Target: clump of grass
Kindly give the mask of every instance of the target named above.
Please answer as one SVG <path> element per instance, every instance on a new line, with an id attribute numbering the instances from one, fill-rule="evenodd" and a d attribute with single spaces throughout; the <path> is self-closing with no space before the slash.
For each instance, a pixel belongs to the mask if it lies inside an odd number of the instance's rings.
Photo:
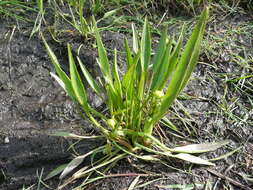
<path id="1" fill-rule="evenodd" d="M 125 74 L 121 77 L 119 74 L 117 62 L 117 50 L 114 50 L 114 60 L 110 65 L 107 54 L 94 21 L 96 39 L 99 57 L 98 62 L 100 68 L 103 76 L 99 81 L 93 79 L 79 57 L 77 60 L 82 72 L 93 91 L 105 102 L 108 110 L 106 114 L 99 112 L 89 104 L 85 88 L 82 81 L 71 51 L 71 46 L 68 44 L 68 53 L 70 72 L 70 77 L 61 69 L 56 57 L 44 39 L 45 46 L 57 73 L 52 75 L 59 83 L 73 100 L 79 105 L 82 110 L 82 115 L 92 123 L 100 132 L 103 138 L 106 138 L 107 144 L 102 146 L 76 158 L 66 166 L 59 168 L 48 176 L 51 177 L 63 171 L 60 178 L 62 178 L 79 165 L 87 156 L 102 152 L 106 153 L 104 158 L 101 159 L 89 168 L 83 168 L 76 172 L 63 186 L 72 181 L 82 177 L 88 176 L 93 172 L 99 169 L 123 158 L 129 154 L 137 158 L 150 161 L 161 161 L 160 157 L 181 159 L 195 164 L 214 165 L 214 164 L 193 154 L 200 153 L 214 150 L 228 143 L 227 141 L 218 143 L 196 144 L 181 147 L 171 148 L 162 143 L 153 133 L 154 129 L 163 117 L 165 117 L 171 105 L 186 85 L 197 63 L 200 51 L 201 44 L 209 12 L 207 7 L 202 13 L 184 49 L 182 50 L 183 33 L 182 32 L 178 40 L 174 45 L 174 39 L 167 36 L 167 27 L 163 32 L 159 42 L 158 47 L 153 56 L 151 46 L 152 41 L 151 37 L 149 24 L 146 17 L 142 33 L 140 40 L 133 24 L 133 51 L 129 47 L 127 38 L 125 41 L 125 46 L 127 70 Z M 77 138 L 89 138 L 67 133 L 61 133 L 56 135 Z M 87 184 L 93 180 L 84 182 Z"/>

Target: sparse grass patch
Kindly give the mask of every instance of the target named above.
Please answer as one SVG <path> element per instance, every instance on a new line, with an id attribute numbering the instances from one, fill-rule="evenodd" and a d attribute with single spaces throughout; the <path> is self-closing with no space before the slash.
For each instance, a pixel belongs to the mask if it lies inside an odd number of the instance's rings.
<path id="1" fill-rule="evenodd" d="M 2 15 L 6 17 L 9 17 L 14 18 L 20 20 L 27 21 L 31 22 L 32 20 L 31 21 L 27 15 L 27 12 L 30 11 L 36 11 L 36 9 L 34 8 L 32 8 L 33 3 L 24 2 L 19 0 L 3 0 L 1 1 L 0 2 L 0 15 Z"/>
<path id="2" fill-rule="evenodd" d="M 252 79 L 253 75 L 252 62 L 252 45 L 251 38 L 253 30 L 252 20 L 250 20 L 242 14 L 242 19 L 246 20 L 237 25 L 235 21 L 233 21 L 233 17 L 227 18 L 227 22 L 235 23 L 228 27 L 223 25 L 221 26 L 214 18 L 214 23 L 210 29 L 208 37 L 204 40 L 205 54 L 206 58 L 208 62 L 212 62 L 215 70 L 212 74 L 213 79 L 223 81 L 224 85 L 223 103 L 220 104 L 220 108 L 225 112 L 232 123 L 241 123 L 242 119 L 234 114 L 237 106 L 243 109 L 238 98 L 244 98 L 248 102 L 252 102 Z M 234 104 L 229 106 L 227 102 L 231 99 Z M 250 105 L 247 109 L 249 111 L 252 109 Z M 232 100 L 232 96 L 234 99 Z"/>

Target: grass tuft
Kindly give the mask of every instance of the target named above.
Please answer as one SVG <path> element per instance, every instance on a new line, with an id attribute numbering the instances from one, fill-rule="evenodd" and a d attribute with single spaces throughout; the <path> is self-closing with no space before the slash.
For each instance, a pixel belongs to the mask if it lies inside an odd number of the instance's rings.
<path id="1" fill-rule="evenodd" d="M 152 42 L 149 23 L 146 17 L 140 40 L 133 26 L 133 51 L 129 48 L 127 38 L 125 44 L 127 70 L 123 76 L 119 76 L 117 64 L 117 50 L 114 51 L 114 61 L 111 65 L 107 53 L 100 36 L 94 18 L 93 22 L 99 57 L 98 62 L 103 78 L 97 81 L 90 75 L 82 62 L 78 58 L 78 63 L 84 76 L 87 80 L 94 93 L 101 97 L 106 104 L 108 112 L 104 114 L 97 111 L 90 106 L 83 83 L 72 54 L 70 45 L 68 45 L 68 52 L 70 72 L 70 77 L 61 69 L 56 57 L 44 38 L 43 39 L 48 53 L 55 68 L 57 75 L 52 74 L 59 83 L 69 95 L 80 107 L 85 116 L 101 134 L 107 140 L 107 144 L 95 149 L 84 155 L 79 156 L 74 159 L 64 168 L 62 168 L 61 178 L 78 166 L 87 156 L 96 154 L 100 152 L 106 153 L 102 159 L 91 166 L 83 168 L 78 171 L 61 186 L 62 187 L 79 178 L 88 177 L 94 172 L 106 166 L 110 167 L 111 164 L 129 155 L 143 160 L 161 162 L 161 157 L 178 159 L 197 164 L 214 166 L 214 164 L 193 154 L 206 152 L 215 150 L 229 143 L 227 141 L 214 143 L 200 144 L 194 144 L 175 148 L 167 146 L 154 135 L 154 130 L 166 115 L 171 105 L 186 85 L 197 63 L 200 52 L 200 49 L 209 13 L 209 9 L 205 8 L 183 50 L 182 47 L 183 32 L 180 36 L 175 46 L 172 45 L 172 39 L 167 34 L 167 29 L 162 33 L 157 50 L 152 54 L 151 44 Z M 74 135 L 76 139 L 79 135 Z M 62 135 L 70 135 L 67 133 Z"/>

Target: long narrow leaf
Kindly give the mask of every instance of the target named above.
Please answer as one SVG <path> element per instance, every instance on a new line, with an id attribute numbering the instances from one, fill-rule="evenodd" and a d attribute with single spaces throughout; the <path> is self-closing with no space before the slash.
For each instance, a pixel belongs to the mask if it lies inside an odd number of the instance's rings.
<path id="1" fill-rule="evenodd" d="M 176 152 L 189 153 L 201 153 L 213 151 L 223 146 L 228 144 L 231 141 L 223 141 L 221 142 L 208 143 L 196 144 L 192 144 L 180 147 L 177 147 L 173 149 L 172 150 Z"/>
<path id="2" fill-rule="evenodd" d="M 164 55 L 166 49 L 166 45 L 167 33 L 168 27 L 166 26 L 159 41 L 159 43 L 154 57 L 153 62 L 152 72 L 155 74 L 160 66 L 162 59 Z"/>
<path id="3" fill-rule="evenodd" d="M 151 39 L 149 27 L 148 21 L 146 16 L 143 29 L 141 43 L 141 70 L 145 72 L 147 72 L 148 67 L 150 63 L 151 49 Z"/>
<path id="4" fill-rule="evenodd" d="M 83 177 L 91 172 L 96 170 L 113 162 L 115 162 L 115 163 L 120 160 L 126 156 L 126 153 L 121 153 L 123 154 L 120 154 L 107 161 L 100 163 L 100 164 L 93 167 L 87 170 L 75 173 L 73 176 L 74 179 L 78 179 Z"/>
<path id="5" fill-rule="evenodd" d="M 127 66 L 128 70 L 131 66 L 133 62 L 133 59 L 131 51 L 128 44 L 128 40 L 126 39 L 125 38 L 124 42 L 126 54 L 127 64 Z"/>
<path id="6" fill-rule="evenodd" d="M 77 57 L 80 67 L 86 79 L 90 86 L 94 91 L 95 93 L 101 97 L 104 91 L 103 90 L 93 78 L 90 74 L 86 68 L 83 64 L 79 57 Z"/>
<path id="7" fill-rule="evenodd" d="M 112 113 L 118 111 L 117 109 L 120 107 L 121 107 L 122 102 L 121 99 L 120 94 L 117 93 L 114 87 L 115 86 L 109 85 L 107 85 L 106 88 L 108 98 L 107 102 L 108 100 L 108 105 L 110 109 L 111 114 Z"/>
<path id="8" fill-rule="evenodd" d="M 206 22 L 208 18 L 209 13 L 209 9 L 207 7 L 203 12 L 196 27 L 195 28 L 191 37 L 186 45 L 185 50 L 182 55 L 181 62 L 189 62 L 186 73 L 181 84 L 180 89 L 178 93 L 180 93 L 187 83 L 190 77 L 192 72 L 195 67 L 196 66 L 200 51 L 201 45 L 201 40 L 202 40 L 205 29 Z M 190 62 L 189 60 L 189 54 L 190 56 Z"/>
<path id="9" fill-rule="evenodd" d="M 46 176 L 44 180 L 47 180 L 59 174 L 66 168 L 68 164 L 63 164 L 54 169 Z"/>
<path id="10" fill-rule="evenodd" d="M 138 94 L 137 95 L 139 96 L 137 96 L 139 100 L 140 101 L 144 100 L 143 99 L 145 87 L 146 74 L 144 71 L 141 75 L 140 82 L 139 80 L 138 87 Z"/>
<path id="11" fill-rule="evenodd" d="M 66 86 L 64 82 L 54 73 L 50 72 L 51 77 L 53 77 L 63 89 L 67 92 Z"/>
<path id="12" fill-rule="evenodd" d="M 191 36 L 186 45 L 186 47 L 179 64 L 176 69 L 175 73 L 174 73 L 170 82 L 166 93 L 163 101 L 161 105 L 160 109 L 155 115 L 153 119 L 153 123 L 159 121 L 157 120 L 161 119 L 173 102 L 174 100 L 177 96 L 181 89 L 182 85 L 185 85 L 185 81 L 189 79 L 184 78 L 189 76 L 189 74 L 186 74 L 187 67 L 190 67 L 189 71 L 190 71 L 194 68 L 191 68 L 196 65 L 196 62 L 199 55 L 200 45 L 201 40 L 203 36 L 205 26 L 208 15 L 208 8 L 206 8 L 203 12 Z"/>
<path id="13" fill-rule="evenodd" d="M 95 32 L 96 40 L 98 49 L 99 59 L 99 63 L 98 61 L 101 70 L 102 72 L 106 83 L 112 83 L 112 80 L 110 67 L 106 51 L 103 44 L 97 28 L 95 23 L 94 21 L 95 28 Z"/>
<path id="14" fill-rule="evenodd" d="M 164 56 L 163 56 L 158 69 L 154 76 L 152 87 L 151 89 L 154 91 L 158 89 L 158 90 L 162 89 L 163 86 L 162 85 L 165 80 L 168 80 L 167 75 L 167 71 L 171 63 L 170 62 L 170 56 L 172 48 L 172 41 L 171 38 L 167 46 L 165 51 Z"/>
<path id="15" fill-rule="evenodd" d="M 68 43 L 68 54 L 70 70 L 71 83 L 76 97 L 81 106 L 88 112 L 89 109 L 87 95 L 79 74 L 77 70 L 76 66 L 74 62 L 73 56 L 72 54 L 70 45 Z"/>
<path id="16" fill-rule="evenodd" d="M 173 157 L 187 161 L 191 163 L 193 163 L 201 165 L 215 166 L 215 164 L 201 158 L 190 154 L 182 153 L 178 153 L 180 154 L 173 155 Z"/>
<path id="17" fill-rule="evenodd" d="M 119 95 L 121 99 L 123 98 L 122 89 L 121 83 L 120 80 L 118 71 L 117 58 L 117 51 L 115 48 L 114 53 L 114 62 L 112 70 L 114 82 L 114 86 L 116 91 L 118 95 L 118 97 Z"/>
<path id="18" fill-rule="evenodd" d="M 167 71 L 165 79 L 163 82 L 164 83 L 160 86 L 163 87 L 166 83 L 169 78 L 170 80 L 170 78 L 175 70 L 176 67 L 179 61 L 180 50 L 182 45 L 183 39 L 183 29 L 181 33 L 181 34 L 175 47 L 173 52 L 172 53 L 169 59 L 169 61 L 170 63 L 168 68 Z"/>
<path id="19" fill-rule="evenodd" d="M 135 26 L 132 22 L 132 27 L 133 41 L 133 50 L 136 55 L 139 50 L 139 44 L 138 35 L 135 28 Z"/>
<path id="20" fill-rule="evenodd" d="M 76 99 L 72 86 L 71 82 L 69 78 L 66 74 L 61 68 L 59 63 L 55 55 L 51 49 L 48 45 L 46 41 L 42 35 L 41 35 L 48 54 L 50 58 L 52 63 L 53 63 L 55 70 L 61 80 L 64 84 L 64 88 L 68 94 L 72 99 L 76 101 Z"/>
<path id="21" fill-rule="evenodd" d="M 162 151 L 162 152 L 155 150 L 152 149 L 144 146 L 137 143 L 136 144 L 137 146 L 149 152 L 155 153 L 156 154 L 160 154 L 165 156 L 172 157 L 187 161 L 193 163 L 203 165 L 208 165 L 212 166 L 216 165 L 212 163 L 199 157 L 191 155 L 192 154 L 183 153 L 173 154 L 172 155 L 170 151 Z M 164 144 L 163 146 L 165 146 Z"/>
<path id="22" fill-rule="evenodd" d="M 126 95 L 129 95 L 129 92 L 132 91 L 133 85 L 133 79 L 134 81 L 133 73 L 135 72 L 136 64 L 133 64 L 126 73 L 123 77 L 122 82 L 122 87 L 124 92 L 128 94 Z"/>
<path id="23" fill-rule="evenodd" d="M 136 72 L 136 68 L 138 64 L 140 56 L 140 50 L 135 56 L 133 59 L 133 62 L 131 66 L 127 71 L 123 77 L 122 80 L 122 87 L 125 89 L 123 90 L 128 89 L 129 89 L 129 84 L 132 83 L 130 82 L 136 78 L 134 77 L 135 75 L 134 73 Z"/>
<path id="24" fill-rule="evenodd" d="M 191 74 L 197 63 L 197 60 L 199 56 L 200 51 L 201 41 L 203 37 L 205 27 L 207 18 L 208 16 L 208 8 L 206 8 L 203 12 L 191 36 L 187 43 L 184 51 L 182 55 L 178 69 L 175 75 L 175 81 L 177 77 L 178 78 L 177 74 L 178 74 L 181 80 L 180 81 L 180 87 L 177 94 L 179 93 L 186 84 Z M 173 80 L 171 83 L 173 87 Z M 177 90 L 178 89 L 178 85 L 176 85 Z M 168 94 L 170 93 L 168 89 Z M 180 74 L 183 73 L 185 74 Z"/>
<path id="25" fill-rule="evenodd" d="M 95 149 L 94 149 L 87 153 L 83 155 L 76 157 L 69 163 L 68 164 L 62 172 L 59 178 L 62 179 L 68 174 L 81 164 L 85 158 L 89 157 L 88 156 L 100 151 L 102 151 L 100 150 L 104 147 L 100 147 Z"/>

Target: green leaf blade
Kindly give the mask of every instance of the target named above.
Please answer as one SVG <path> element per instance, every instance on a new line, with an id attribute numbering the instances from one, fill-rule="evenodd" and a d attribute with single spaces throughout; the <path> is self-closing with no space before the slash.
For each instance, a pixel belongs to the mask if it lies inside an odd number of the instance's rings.
<path id="1" fill-rule="evenodd" d="M 95 25 L 95 34 L 98 50 L 99 57 L 99 61 L 98 63 L 103 74 L 104 78 L 107 84 L 108 83 L 112 83 L 112 80 L 110 67 L 107 55 L 105 48 L 103 44 L 97 28 Z"/>
<path id="2" fill-rule="evenodd" d="M 183 53 L 182 57 L 181 62 L 186 63 L 189 61 L 189 56 L 190 58 L 190 63 L 188 64 L 187 71 L 181 84 L 179 92 L 184 88 L 188 81 L 191 75 L 191 74 L 197 63 L 197 60 L 200 54 L 201 42 L 203 38 L 204 33 L 207 19 L 208 19 L 209 13 L 209 9 L 207 6 L 204 11 L 203 11 L 197 24 L 191 36 L 186 45 L 185 50 Z"/>
<path id="3" fill-rule="evenodd" d="M 126 53 L 127 65 L 128 70 L 130 68 L 133 62 L 133 59 L 131 51 L 128 44 L 128 40 L 126 39 L 125 38 L 124 43 Z"/>
<path id="4" fill-rule="evenodd" d="M 59 166 L 53 170 L 46 176 L 44 180 L 47 180 L 52 178 L 59 174 L 66 168 L 68 164 L 63 164 Z"/>
<path id="5" fill-rule="evenodd" d="M 145 72 L 147 72 L 149 64 L 150 64 L 151 50 L 151 39 L 149 26 L 148 21 L 146 16 L 143 29 L 141 43 L 141 70 Z"/>
<path id="6" fill-rule="evenodd" d="M 85 77 L 90 86 L 96 94 L 100 96 L 102 95 L 104 91 L 93 78 L 88 71 L 82 62 L 79 57 L 77 59 L 83 74 L 84 74 Z"/>
<path id="7" fill-rule="evenodd" d="M 186 47 L 184 51 L 180 61 L 174 73 L 170 82 L 166 93 L 163 101 L 159 110 L 155 115 L 153 119 L 153 123 L 154 123 L 161 119 L 173 102 L 188 80 L 193 69 L 197 62 L 197 59 L 199 55 L 200 47 L 200 43 L 203 37 L 205 25 L 206 25 L 206 21 L 208 17 L 208 8 L 206 8 L 203 12 L 191 36 L 186 45 Z"/>
<path id="8" fill-rule="evenodd" d="M 135 25 L 132 23 L 131 27 L 132 26 L 133 41 L 133 50 L 136 55 L 139 50 L 139 43 L 138 36 L 137 32 L 135 28 Z"/>
<path id="9" fill-rule="evenodd" d="M 161 62 L 165 52 L 166 48 L 167 33 L 168 27 L 166 26 L 159 41 L 159 43 L 154 57 L 153 62 L 152 72 L 155 74 L 160 66 Z"/>
<path id="10" fill-rule="evenodd" d="M 114 62 L 113 66 L 112 71 L 114 82 L 114 87 L 117 93 L 121 100 L 123 97 L 123 95 L 121 82 L 119 76 L 118 70 L 117 59 L 117 51 L 115 48 L 114 53 Z"/>
<path id="11" fill-rule="evenodd" d="M 72 54 L 70 45 L 68 43 L 68 51 L 69 65 L 70 69 L 71 85 L 72 83 L 73 90 L 78 101 L 83 108 L 88 112 L 89 110 L 87 95 L 82 82 L 79 74 L 76 67 L 73 56 Z"/>
<path id="12" fill-rule="evenodd" d="M 153 81 L 151 88 L 153 91 L 157 90 L 161 90 L 163 87 L 164 81 L 168 80 L 167 73 L 167 71 L 170 65 L 171 65 L 170 61 L 170 57 L 172 46 L 172 40 L 170 40 L 170 41 L 166 47 L 165 46 L 165 51 L 163 56 L 160 61 L 159 66 L 159 68 L 157 68 L 157 71 L 154 76 Z"/>
<path id="13" fill-rule="evenodd" d="M 61 80 L 64 84 L 64 87 L 61 83 L 61 85 L 71 98 L 75 101 L 76 101 L 76 99 L 72 86 L 71 82 L 69 78 L 66 74 L 61 68 L 59 63 L 55 55 L 52 50 L 47 43 L 43 36 L 42 35 L 42 39 L 46 48 L 48 54 L 50 58 L 52 63 L 53 63 L 55 70 Z M 57 80 L 58 82 L 60 81 L 58 80 Z M 57 78 L 56 76 L 55 78 Z"/>

